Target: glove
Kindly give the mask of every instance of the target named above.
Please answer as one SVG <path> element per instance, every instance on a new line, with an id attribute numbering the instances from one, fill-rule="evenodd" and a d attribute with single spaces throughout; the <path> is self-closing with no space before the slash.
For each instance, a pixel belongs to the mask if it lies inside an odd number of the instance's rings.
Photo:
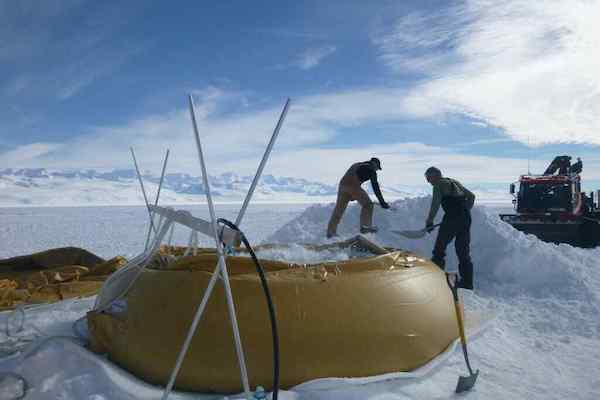
<path id="1" fill-rule="evenodd" d="M 385 203 L 382 203 L 381 206 L 383 209 L 388 209 L 390 208 L 389 204 Z"/>
<path id="2" fill-rule="evenodd" d="M 433 221 L 428 221 L 430 220 L 426 221 L 426 230 L 428 233 L 432 231 L 433 231 L 434 227 Z"/>

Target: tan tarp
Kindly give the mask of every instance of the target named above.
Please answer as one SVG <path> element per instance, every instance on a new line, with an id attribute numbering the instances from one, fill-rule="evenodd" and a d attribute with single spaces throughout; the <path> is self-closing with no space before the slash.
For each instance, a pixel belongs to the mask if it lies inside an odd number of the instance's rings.
<path id="1" fill-rule="evenodd" d="M 107 277 L 127 261 L 120 256 L 107 261 L 83 249 L 72 247 L 66 247 L 49 250 L 29 255 L 0 260 L 0 311 L 10 309 L 22 304 L 49 303 L 69 298 L 89 296 L 96 294 Z"/>
<path id="2" fill-rule="evenodd" d="M 313 379 L 327 377 L 363 377 L 398 371 L 409 371 L 421 366 L 445 350 L 458 334 L 452 298 L 443 273 L 437 266 L 410 253 L 398 251 L 385 255 L 305 266 L 273 261 L 262 261 L 273 297 L 279 330 L 281 361 L 281 387 L 286 388 Z M 166 384 L 195 312 L 215 268 L 215 253 L 206 250 L 196 256 L 184 257 L 165 269 L 145 269 L 127 296 L 128 308 L 119 314 L 89 312 L 88 319 L 94 351 L 109 354 L 110 359 L 147 381 L 160 385 Z M 175 385 L 176 389 L 203 392 L 233 393 L 242 391 L 231 326 L 222 283 L 217 285 L 201 321 Z M 266 302 L 252 261 L 245 257 L 229 257 L 227 262 L 251 386 L 262 385 L 268 388 L 272 385 L 272 340 Z"/>

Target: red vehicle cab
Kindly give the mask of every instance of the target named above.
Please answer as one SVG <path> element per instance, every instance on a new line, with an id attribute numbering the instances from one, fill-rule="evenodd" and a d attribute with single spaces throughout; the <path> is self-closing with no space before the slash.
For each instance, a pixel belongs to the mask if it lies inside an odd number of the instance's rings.
<path id="1" fill-rule="evenodd" d="M 588 196 L 581 189 L 581 176 L 582 164 L 581 160 L 571 166 L 570 156 L 560 156 L 555 158 L 543 175 L 522 175 L 519 180 L 519 190 L 515 194 L 515 184 L 511 184 L 510 191 L 514 196 L 515 214 L 500 214 L 501 219 L 519 230 L 536 236 L 542 240 L 555 243 L 566 243 L 581 247 L 594 247 L 600 244 L 600 211 L 592 193 Z"/>

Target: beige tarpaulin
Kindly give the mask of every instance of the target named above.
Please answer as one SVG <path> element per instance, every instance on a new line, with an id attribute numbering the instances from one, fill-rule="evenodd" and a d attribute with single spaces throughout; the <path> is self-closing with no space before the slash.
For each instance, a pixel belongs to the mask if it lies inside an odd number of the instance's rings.
<path id="1" fill-rule="evenodd" d="M 49 303 L 75 297 L 91 296 L 97 293 L 105 279 L 113 272 L 125 264 L 126 260 L 120 256 L 107 261 L 83 249 L 72 247 L 66 247 L 49 250 L 29 255 L 0 260 L 0 311 L 13 308 L 22 304 Z"/>
<path id="2" fill-rule="evenodd" d="M 399 371 L 409 371 L 423 365 L 445 350 L 458 334 L 452 299 L 444 274 L 436 265 L 408 252 L 395 252 L 363 258 L 309 265 L 299 265 L 276 261 L 262 261 L 274 302 L 279 330 L 281 359 L 281 388 L 287 388 L 312 379 L 327 377 L 363 377 Z M 214 252 L 204 248 L 198 255 L 184 257 L 166 266 L 145 268 L 126 296 L 127 307 L 115 313 L 89 312 L 88 321 L 94 351 L 108 354 L 110 359 L 149 382 L 163 386 L 167 381 L 195 312 L 215 268 L 216 258 Z M 232 332 L 222 285 L 216 286 L 174 386 L 180 390 L 227 393 L 242 391 Z M 272 383 L 272 342 L 266 303 L 254 266 L 249 258 L 229 256 L 227 262 L 251 386 L 261 385 L 269 389 Z"/>

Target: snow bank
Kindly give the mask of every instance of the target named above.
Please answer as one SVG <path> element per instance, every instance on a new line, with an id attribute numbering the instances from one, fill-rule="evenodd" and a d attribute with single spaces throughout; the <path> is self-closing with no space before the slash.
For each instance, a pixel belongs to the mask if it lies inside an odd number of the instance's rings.
<path id="1" fill-rule="evenodd" d="M 491 209 L 476 206 L 473 211 L 472 240 L 471 248 L 477 276 L 477 289 L 487 294 L 507 293 L 513 296 L 520 293 L 537 296 L 560 292 L 566 295 L 575 293 L 579 296 L 589 296 L 594 299 L 599 288 L 593 273 L 600 255 L 600 249 L 580 249 L 564 244 L 556 245 L 543 242 L 531 235 L 525 235 L 500 220 Z M 390 230 L 420 229 L 424 227 L 424 223 L 429 207 L 430 197 L 394 201 L 392 210 L 383 210 L 377 207 L 374 214 L 374 222 L 379 228 L 379 232 L 369 235 L 380 244 L 410 250 L 429 258 L 436 236 L 435 232 L 420 239 L 410 239 L 394 234 Z M 325 238 L 325 228 L 334 205 L 313 205 L 263 241 L 267 243 L 328 243 L 334 240 Z M 347 211 L 338 230 L 340 241 L 358 234 L 360 206 L 351 206 Z M 457 260 L 450 244 L 447 257 L 447 270 L 457 270 Z"/>
<path id="2" fill-rule="evenodd" d="M 525 235 L 500 220 L 494 210 L 484 207 L 475 207 L 473 211 L 472 240 L 472 256 L 475 267 L 475 291 L 480 295 L 511 302 L 523 295 L 531 300 L 526 304 L 540 303 L 541 307 L 533 306 L 537 313 L 544 311 L 539 317 L 549 322 L 537 324 L 541 329 L 543 325 L 554 324 L 553 328 L 579 333 L 586 336 L 595 335 L 600 336 L 600 322 L 596 316 L 600 314 L 600 281 L 598 267 L 600 249 L 581 249 L 563 244 L 557 245 L 543 242 L 531 235 Z M 380 230 L 371 236 L 377 243 L 413 251 L 425 257 L 430 257 L 436 236 L 435 232 L 422 239 L 408 239 L 394 234 L 390 230 L 420 229 L 424 227 L 424 222 L 429 209 L 431 197 L 424 197 L 393 202 L 391 211 L 375 207 L 374 222 Z M 332 241 L 325 238 L 326 225 L 333 209 L 333 204 L 311 206 L 300 215 L 273 233 L 265 242 L 327 243 Z M 358 231 L 360 206 L 354 205 L 349 207 L 338 229 L 339 240 L 354 236 Z M 447 250 L 447 270 L 457 270 L 457 261 L 452 243 Z M 438 219 L 444 214 L 440 211 Z"/>

